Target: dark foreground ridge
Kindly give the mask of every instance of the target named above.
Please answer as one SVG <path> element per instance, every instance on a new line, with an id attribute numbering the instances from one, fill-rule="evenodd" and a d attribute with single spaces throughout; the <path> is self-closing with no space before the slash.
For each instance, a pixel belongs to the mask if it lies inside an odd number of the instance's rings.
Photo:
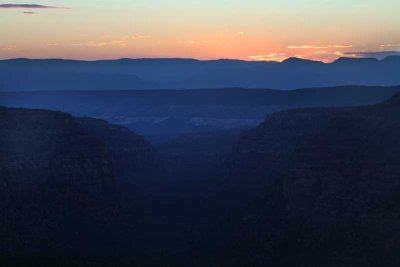
<path id="1" fill-rule="evenodd" d="M 231 198 L 242 211 L 230 210 L 230 219 L 219 226 L 219 238 L 226 239 L 218 249 L 227 249 L 229 255 L 238 255 L 232 259 L 232 265 L 240 262 L 239 266 L 316 266 L 397 266 L 400 262 L 397 251 L 400 225 L 398 218 L 400 203 L 400 169 L 398 164 L 400 147 L 398 136 L 400 132 L 400 96 L 397 95 L 388 101 L 374 106 L 355 108 L 306 109 L 292 110 L 271 115 L 259 127 L 244 134 L 237 143 L 225 167 L 226 171 L 223 189 L 217 198 Z M 230 188 L 227 193 L 226 186 Z"/>
<path id="2" fill-rule="evenodd" d="M 121 214 L 118 202 L 121 189 L 131 192 L 145 185 L 144 177 L 148 178 L 158 171 L 158 163 L 153 147 L 141 137 L 120 126 L 114 126 L 100 120 L 75 118 L 65 113 L 42 110 L 35 110 L 0 108 L 0 192 L 1 204 L 0 231 L 1 235 L 0 250 L 0 258 L 41 257 L 58 258 L 66 260 L 69 256 L 88 255 L 94 250 L 104 249 L 105 244 L 95 242 L 112 238 L 111 231 L 121 224 Z"/>
<path id="3" fill-rule="evenodd" d="M 400 152 L 400 94 L 382 103 L 359 107 L 302 108 L 270 114 L 260 126 L 242 133 L 225 160 L 217 168 L 194 179 L 173 180 L 160 165 L 154 149 L 146 140 L 124 128 L 91 118 L 76 118 L 64 113 L 38 110 L 0 108 L 0 133 L 1 147 L 0 170 L 1 184 L 0 191 L 2 214 L 0 219 L 1 243 L 1 256 L 10 263 L 39 261 L 70 266 L 189 266 L 398 266 L 400 262 L 398 253 L 400 226 L 398 215 L 400 211 Z"/>

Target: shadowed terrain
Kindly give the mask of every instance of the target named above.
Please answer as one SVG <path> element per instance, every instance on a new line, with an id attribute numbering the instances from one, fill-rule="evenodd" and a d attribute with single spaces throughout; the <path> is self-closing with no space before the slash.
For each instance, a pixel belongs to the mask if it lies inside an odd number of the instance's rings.
<path id="1" fill-rule="evenodd" d="M 399 245 L 399 210 L 400 171 L 398 166 L 400 146 L 398 139 L 400 131 L 400 95 L 396 95 L 382 103 L 367 106 L 300 108 L 270 114 L 259 126 L 242 132 L 235 130 L 179 135 L 153 139 L 154 147 L 144 138 L 123 127 L 92 118 L 77 118 L 62 112 L 8 108 L 0 108 L 0 123 L 1 157 L 0 161 L 2 212 L 0 223 L 1 239 L 1 255 L 9 264 L 29 262 L 51 265 L 80 266 L 213 266 L 375 266 L 397 266 L 400 262 L 397 251 Z"/>

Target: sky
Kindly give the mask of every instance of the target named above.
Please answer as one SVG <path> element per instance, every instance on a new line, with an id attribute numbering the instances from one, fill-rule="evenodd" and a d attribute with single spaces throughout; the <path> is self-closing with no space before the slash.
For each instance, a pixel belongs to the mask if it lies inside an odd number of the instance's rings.
<path id="1" fill-rule="evenodd" d="M 48 0 L 0 1 L 0 59 L 23 57 L 34 58 L 60 58 L 94 60 L 99 59 L 159 57 L 170 57 L 208 59 L 224 58 L 250 60 L 267 60 L 280 61 L 289 57 L 297 57 L 330 62 L 339 57 L 373 57 L 382 58 L 388 55 L 400 54 L 400 0 L 111 0 Z"/>

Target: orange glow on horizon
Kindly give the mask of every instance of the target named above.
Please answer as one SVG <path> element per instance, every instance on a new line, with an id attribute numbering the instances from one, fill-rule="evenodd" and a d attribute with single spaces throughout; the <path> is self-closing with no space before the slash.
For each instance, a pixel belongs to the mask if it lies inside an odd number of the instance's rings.
<path id="1" fill-rule="evenodd" d="M 330 62 L 342 56 L 353 57 L 380 55 L 366 52 L 381 52 L 400 51 L 400 20 L 397 11 L 400 7 L 400 2 L 396 0 L 388 0 L 391 4 L 377 4 L 376 0 L 354 1 L 327 1 L 316 0 L 314 5 L 305 5 L 303 1 L 288 0 L 272 1 L 253 1 L 243 0 L 221 1 L 212 0 L 192 1 L 173 0 L 169 1 L 153 0 L 139 0 L 135 1 L 119 0 L 111 5 L 106 1 L 98 1 L 58 0 L 57 5 L 48 0 L 43 0 L 41 5 L 66 7 L 70 9 L 51 8 L 28 10 L 17 8 L 0 9 L 0 31 L 2 35 L 0 42 L 0 59 L 24 57 L 31 58 L 59 58 L 88 60 L 126 58 L 179 58 L 218 59 L 222 58 L 261 61 L 281 61 L 290 57 L 298 57 L 326 62 Z"/>

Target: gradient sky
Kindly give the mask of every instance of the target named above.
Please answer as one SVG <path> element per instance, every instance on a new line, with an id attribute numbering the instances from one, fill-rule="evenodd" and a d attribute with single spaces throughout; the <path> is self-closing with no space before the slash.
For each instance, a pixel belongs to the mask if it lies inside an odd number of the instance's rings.
<path id="1" fill-rule="evenodd" d="M 400 0 L 111 0 L 58 0 L 0 1 L 0 58 L 12 58 L 19 57 L 42 58 L 105 59 L 127 57 L 133 58 L 148 57 L 178 57 L 206 59 L 231 58 L 250 60 L 280 60 L 292 56 L 329 61 L 341 56 L 369 56 L 382 57 L 400 52 Z"/>

